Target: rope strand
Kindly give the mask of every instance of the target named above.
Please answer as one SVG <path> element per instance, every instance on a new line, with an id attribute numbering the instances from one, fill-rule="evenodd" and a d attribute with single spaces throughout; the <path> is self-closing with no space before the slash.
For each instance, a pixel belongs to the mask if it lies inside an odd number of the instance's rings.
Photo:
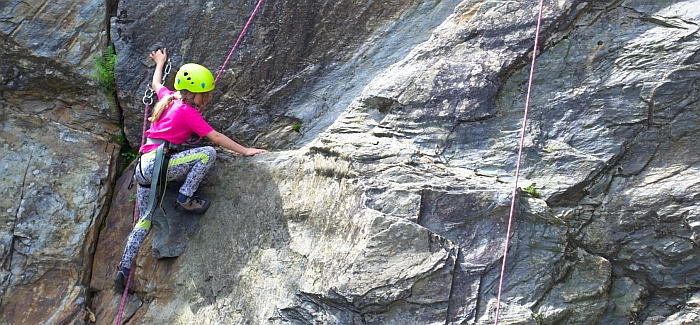
<path id="1" fill-rule="evenodd" d="M 510 233 L 511 233 L 517 190 L 524 144 L 529 106 L 536 60 L 539 37 L 541 25 L 544 4 L 544 0 L 540 0 L 540 4 L 534 46 L 526 98 L 522 127 L 518 157 L 516 165 L 515 179 L 512 194 L 512 199 L 510 209 L 502 263 L 499 282 L 497 301 L 495 316 L 495 325 L 498 325 L 501 305 L 501 299 L 503 287 L 503 282 L 510 239 Z"/>
<path id="2" fill-rule="evenodd" d="M 259 0 L 255 8 L 243 29 L 242 30 L 236 42 L 227 57 L 217 75 L 215 79 L 215 83 L 217 82 L 220 76 L 224 70 L 230 59 L 242 40 L 244 35 L 252 21 L 254 17 L 261 5 L 262 1 L 263 0 Z"/>

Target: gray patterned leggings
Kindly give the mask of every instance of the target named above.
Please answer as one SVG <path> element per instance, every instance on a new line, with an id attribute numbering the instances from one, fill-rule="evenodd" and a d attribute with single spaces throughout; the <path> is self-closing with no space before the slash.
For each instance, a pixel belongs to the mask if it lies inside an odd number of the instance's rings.
<path id="1" fill-rule="evenodd" d="M 205 146 L 182 151 L 172 155 L 169 162 L 167 172 L 168 174 L 167 181 L 180 180 L 185 180 L 178 192 L 190 198 L 197 189 L 200 183 L 216 159 L 216 152 L 214 148 L 210 146 Z M 141 184 L 149 185 L 151 181 L 154 168 L 155 156 L 155 151 L 142 155 L 140 162 L 135 165 L 136 171 L 134 177 L 137 183 L 137 199 L 139 211 L 144 213 L 148 208 L 148 199 L 150 188 L 141 186 Z M 131 268 L 134 259 L 142 243 L 149 232 L 151 225 L 151 220 L 155 206 L 148 215 L 140 216 L 136 225 L 129 236 L 123 256 L 120 263 L 120 267 Z M 153 204 L 159 204 L 158 200 Z"/>

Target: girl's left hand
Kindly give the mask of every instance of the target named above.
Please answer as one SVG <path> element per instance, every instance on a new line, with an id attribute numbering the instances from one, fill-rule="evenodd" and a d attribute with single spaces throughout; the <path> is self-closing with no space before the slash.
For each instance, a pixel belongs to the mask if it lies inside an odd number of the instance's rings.
<path id="1" fill-rule="evenodd" d="M 164 64 L 167 60 L 167 50 L 168 49 L 164 48 L 161 50 L 152 51 L 149 57 L 153 59 L 156 63 L 157 64 Z"/>

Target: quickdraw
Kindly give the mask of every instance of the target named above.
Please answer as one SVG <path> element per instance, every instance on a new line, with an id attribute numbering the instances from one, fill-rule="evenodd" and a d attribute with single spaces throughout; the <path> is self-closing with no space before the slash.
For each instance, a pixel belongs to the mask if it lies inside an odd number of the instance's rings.
<path id="1" fill-rule="evenodd" d="M 142 99 L 143 104 L 144 104 L 148 107 L 153 104 L 154 99 L 152 98 L 155 94 L 155 92 L 151 85 L 150 84 L 144 93 L 144 95 Z M 164 68 L 163 75 L 161 80 L 161 84 L 165 84 L 165 82 L 167 78 L 171 71 L 172 67 L 170 59 L 168 59 Z"/>

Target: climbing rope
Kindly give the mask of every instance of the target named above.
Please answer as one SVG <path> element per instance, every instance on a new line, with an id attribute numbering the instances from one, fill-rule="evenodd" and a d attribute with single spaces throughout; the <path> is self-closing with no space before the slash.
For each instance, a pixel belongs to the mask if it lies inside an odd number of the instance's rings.
<path id="1" fill-rule="evenodd" d="M 142 133 L 141 147 L 145 144 L 146 136 L 145 136 L 147 125 L 149 110 L 154 101 L 153 97 L 155 92 L 150 84 L 142 97 L 142 102 L 145 106 Z M 125 286 L 120 303 L 116 323 L 117 325 L 121 325 L 123 311 L 128 293 L 128 290 L 133 273 L 133 265 L 134 261 L 129 269 L 132 270 L 127 277 Z M 164 68 L 161 84 L 164 84 L 172 68 L 171 61 L 168 60 Z M 135 201 L 133 223 L 131 228 L 135 227 L 138 220 L 138 196 Z"/>
<path id="2" fill-rule="evenodd" d="M 236 42 L 232 48 L 223 64 L 221 69 L 219 70 L 215 79 L 215 83 L 217 82 L 220 76 L 224 70 L 230 59 L 240 43 L 244 35 L 252 21 L 254 17 L 261 5 L 263 0 L 259 0 L 256 6 L 244 27 L 241 32 Z"/>
<path id="3" fill-rule="evenodd" d="M 516 166 L 515 179 L 512 194 L 512 199 L 510 209 L 505 243 L 501 270 L 500 275 L 496 308 L 495 317 L 495 325 L 498 325 L 501 305 L 501 299 L 503 286 L 503 282 L 509 245 L 511 231 L 517 192 L 520 169 L 523 152 L 529 106 L 534 73 L 542 16 L 544 4 L 544 0 L 540 0 L 540 4 L 535 39 L 528 85 L 523 119 L 518 156 Z"/>

